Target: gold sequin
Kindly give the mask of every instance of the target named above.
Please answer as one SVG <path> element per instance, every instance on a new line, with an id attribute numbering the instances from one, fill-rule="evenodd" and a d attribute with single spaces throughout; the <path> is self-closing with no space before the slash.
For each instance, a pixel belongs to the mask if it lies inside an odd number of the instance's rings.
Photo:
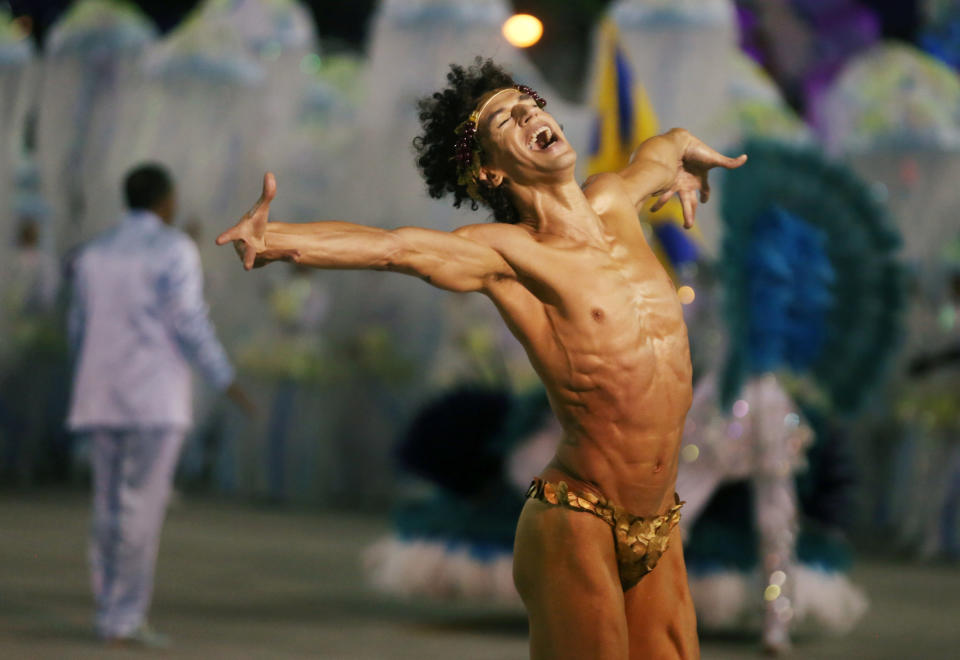
<path id="1" fill-rule="evenodd" d="M 683 504 L 676 493 L 673 506 L 664 514 L 648 519 L 632 515 L 619 506 L 592 493 L 579 494 L 570 491 L 565 481 L 554 483 L 535 478 L 527 492 L 527 496 L 547 503 L 593 514 L 611 526 L 614 537 L 620 578 L 623 589 L 628 590 L 653 569 L 669 545 L 669 536 L 680 520 L 680 510 Z"/>

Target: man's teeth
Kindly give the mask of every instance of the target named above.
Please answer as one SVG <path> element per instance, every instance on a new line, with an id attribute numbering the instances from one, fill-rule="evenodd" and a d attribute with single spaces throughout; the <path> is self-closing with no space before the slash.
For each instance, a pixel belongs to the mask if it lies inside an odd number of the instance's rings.
<path id="1" fill-rule="evenodd" d="M 552 138 L 552 133 L 548 126 L 543 126 L 533 135 L 532 135 L 528 143 L 529 148 L 533 149 L 538 147 L 542 149 L 546 147 Z M 543 136 L 543 141 L 538 140 Z"/>

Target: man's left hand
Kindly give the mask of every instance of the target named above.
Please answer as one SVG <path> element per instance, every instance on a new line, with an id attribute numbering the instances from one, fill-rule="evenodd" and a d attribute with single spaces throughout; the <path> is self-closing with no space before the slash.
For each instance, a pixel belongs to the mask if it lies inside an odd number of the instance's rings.
<path id="1" fill-rule="evenodd" d="M 658 200 L 651 208 L 652 213 L 659 210 L 675 195 L 680 199 L 684 220 L 684 228 L 693 227 L 698 204 L 707 202 L 710 196 L 710 187 L 708 179 L 708 172 L 715 167 L 722 167 L 726 169 L 737 169 L 747 161 L 747 155 L 743 154 L 736 158 L 730 158 L 719 153 L 685 130 L 676 129 L 669 134 L 678 142 L 681 156 L 676 177 L 671 185 L 661 193 Z"/>

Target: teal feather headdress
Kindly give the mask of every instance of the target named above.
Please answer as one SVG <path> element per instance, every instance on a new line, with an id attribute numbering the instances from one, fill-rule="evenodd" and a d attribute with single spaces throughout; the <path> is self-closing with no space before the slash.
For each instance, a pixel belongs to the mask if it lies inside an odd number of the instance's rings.
<path id="1" fill-rule="evenodd" d="M 722 211 L 724 231 L 720 269 L 725 291 L 724 312 L 730 332 L 730 349 L 722 380 L 722 400 L 731 403 L 750 374 L 786 367 L 813 380 L 837 412 L 853 412 L 879 382 L 902 336 L 902 316 L 905 300 L 903 271 L 895 256 L 901 241 L 883 206 L 874 199 L 868 187 L 847 168 L 829 160 L 817 150 L 764 140 L 751 140 L 742 149 L 751 156 L 747 165 L 726 174 Z"/>

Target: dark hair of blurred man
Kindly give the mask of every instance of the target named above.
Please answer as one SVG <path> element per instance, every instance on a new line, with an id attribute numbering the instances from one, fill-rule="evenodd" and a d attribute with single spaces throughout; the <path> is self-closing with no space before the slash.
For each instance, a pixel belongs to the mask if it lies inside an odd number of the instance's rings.
<path id="1" fill-rule="evenodd" d="M 143 210 L 155 212 L 166 224 L 172 224 L 176 209 L 176 201 L 174 184 L 167 170 L 161 164 L 149 163 L 137 167 L 128 173 L 124 186 L 124 190 L 127 207 L 132 210 Z"/>

